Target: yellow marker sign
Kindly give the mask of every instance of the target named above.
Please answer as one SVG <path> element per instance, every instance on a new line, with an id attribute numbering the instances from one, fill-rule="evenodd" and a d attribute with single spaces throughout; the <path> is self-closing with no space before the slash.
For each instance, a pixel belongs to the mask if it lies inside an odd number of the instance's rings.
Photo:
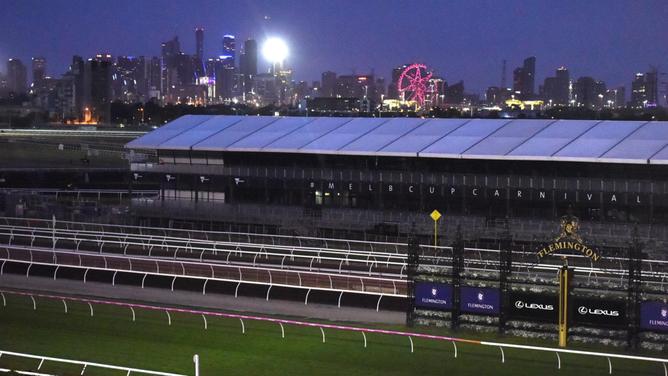
<path id="1" fill-rule="evenodd" d="M 440 219 L 442 215 L 441 214 L 438 210 L 435 210 L 431 212 L 430 217 L 433 219 L 434 223 L 434 247 L 437 247 L 438 244 L 437 239 L 437 223 L 439 219 Z"/>

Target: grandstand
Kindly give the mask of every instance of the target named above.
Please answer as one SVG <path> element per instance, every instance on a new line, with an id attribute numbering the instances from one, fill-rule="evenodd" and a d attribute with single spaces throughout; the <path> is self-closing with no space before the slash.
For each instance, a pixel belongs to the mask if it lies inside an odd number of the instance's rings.
<path id="1" fill-rule="evenodd" d="M 258 231 L 308 235 L 333 235 L 354 238 L 404 239 L 414 226 L 417 234 L 430 235 L 433 225 L 428 215 L 434 208 L 446 214 L 441 224 L 444 239 L 452 239 L 457 224 L 462 226 L 466 240 L 494 239 L 508 229 L 517 240 L 547 239 L 558 229 L 557 219 L 568 212 L 580 218 L 581 232 L 600 245 L 625 246 L 635 228 L 646 243 L 645 251 L 660 250 L 668 240 L 667 228 L 668 182 L 665 165 L 668 161 L 668 126 L 667 122 L 522 119 L 317 118 L 210 116 L 185 116 L 125 145 L 138 156 L 131 164 L 134 187 L 160 187 L 161 202 L 137 201 L 136 216 L 145 223 L 166 224 L 164 218 L 185 219 L 200 226 L 218 224 L 251 226 Z M 666 257 L 657 251 L 655 257 Z"/>

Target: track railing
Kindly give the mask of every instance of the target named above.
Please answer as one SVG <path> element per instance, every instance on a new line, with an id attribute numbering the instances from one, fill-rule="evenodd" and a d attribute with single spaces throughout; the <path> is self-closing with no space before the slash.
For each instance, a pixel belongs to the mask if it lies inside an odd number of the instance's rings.
<path id="1" fill-rule="evenodd" d="M 100 363 L 76 360 L 52 357 L 31 354 L 0 350 L 0 357 L 8 356 L 38 360 L 40 362 L 37 368 L 38 371 L 42 368 L 45 362 L 50 362 L 70 364 L 82 367 L 80 375 L 84 375 L 88 367 L 89 368 L 99 368 L 119 371 L 123 371 L 127 375 L 136 374 L 140 374 L 160 376 L 187 376 L 181 374 L 162 372 L 137 368 L 126 367 Z M 17 372 L 18 374 L 35 375 L 47 375 L 37 372 L 23 371 L 0 368 L 0 372 Z"/>
<path id="2" fill-rule="evenodd" d="M 172 278 L 171 287 L 173 292 L 176 280 L 180 278 L 204 281 L 202 294 L 206 295 L 206 288 L 209 281 L 236 283 L 235 298 L 241 284 L 262 285 L 268 287 L 265 299 L 269 300 L 272 286 L 306 290 L 327 291 L 379 296 L 379 302 L 382 296 L 406 298 L 406 280 L 375 277 L 342 275 L 337 273 L 305 272 L 293 270 L 233 265 L 209 264 L 152 258 L 115 255 L 101 255 L 96 253 L 61 251 L 15 246 L 17 247 L 0 247 L 7 254 L 0 257 L 0 275 L 4 274 L 5 263 L 10 262 L 28 265 L 25 277 L 29 277 L 30 271 L 33 265 L 55 267 L 52 278 L 56 279 L 60 267 L 84 270 L 83 282 L 87 282 L 88 271 L 104 271 L 113 272 L 112 286 L 118 273 L 128 273 L 142 276 L 142 289 L 147 276 L 159 276 Z"/>
<path id="3" fill-rule="evenodd" d="M 578 350 L 525 345 L 469 339 L 438 335 L 400 331 L 311 322 L 232 313 L 192 309 L 129 303 L 120 301 L 91 299 L 13 291 L 6 291 L 0 290 L 4 305 L 6 305 L 5 294 L 21 295 L 32 298 L 33 309 L 38 310 L 35 297 L 53 300 L 87 303 L 93 315 L 93 304 L 130 308 L 134 320 L 136 309 L 166 312 L 169 325 L 171 325 L 171 313 L 183 313 L 202 317 L 204 328 L 208 326 L 206 317 L 220 317 L 239 320 L 241 332 L 245 334 L 247 330 L 243 320 L 276 323 L 280 328 L 282 337 L 286 336 L 283 325 L 291 325 L 301 327 L 310 327 L 319 329 L 322 336 L 322 342 L 326 342 L 326 329 L 361 333 L 366 348 L 367 341 L 366 334 L 378 334 L 405 337 L 409 338 L 410 352 L 415 352 L 413 338 L 419 338 L 453 343 L 453 357 L 458 358 L 457 343 L 461 343 L 499 348 L 500 354 L 500 363 L 505 363 L 506 359 L 504 349 L 520 349 L 528 351 L 547 352 L 555 354 L 555 369 L 562 369 L 562 360 L 560 355 L 569 354 L 602 358 L 606 358 L 608 362 L 608 373 L 613 374 L 613 365 L 611 359 L 619 359 L 641 361 L 655 363 L 663 367 L 664 375 L 668 376 L 668 358 L 663 358 Z"/>

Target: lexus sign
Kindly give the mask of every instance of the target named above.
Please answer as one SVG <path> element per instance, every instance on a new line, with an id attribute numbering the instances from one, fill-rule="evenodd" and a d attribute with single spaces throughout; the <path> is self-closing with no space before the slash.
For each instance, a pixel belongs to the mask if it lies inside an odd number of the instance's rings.
<path id="1" fill-rule="evenodd" d="M 571 313 L 574 324 L 580 324 L 596 326 L 617 327 L 626 325 L 626 303 L 622 301 L 606 300 L 598 300 L 575 297 L 571 299 L 570 306 L 572 309 Z"/>
<path id="2" fill-rule="evenodd" d="M 556 295 L 514 292 L 510 294 L 510 305 L 509 310 L 510 316 L 527 320 L 552 322 L 556 323 L 558 316 L 558 300 Z"/>

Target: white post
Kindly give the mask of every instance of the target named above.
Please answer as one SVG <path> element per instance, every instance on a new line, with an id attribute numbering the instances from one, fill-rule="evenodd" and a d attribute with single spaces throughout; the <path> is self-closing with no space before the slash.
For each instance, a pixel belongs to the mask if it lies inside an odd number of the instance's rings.
<path id="1" fill-rule="evenodd" d="M 55 215 L 52 215 L 52 250 L 55 251 L 55 246 L 56 242 L 55 238 L 56 224 L 56 219 Z"/>
<path id="2" fill-rule="evenodd" d="M 199 358 L 198 354 L 196 354 L 193 356 L 193 360 L 195 369 L 195 375 L 193 376 L 199 376 Z"/>

